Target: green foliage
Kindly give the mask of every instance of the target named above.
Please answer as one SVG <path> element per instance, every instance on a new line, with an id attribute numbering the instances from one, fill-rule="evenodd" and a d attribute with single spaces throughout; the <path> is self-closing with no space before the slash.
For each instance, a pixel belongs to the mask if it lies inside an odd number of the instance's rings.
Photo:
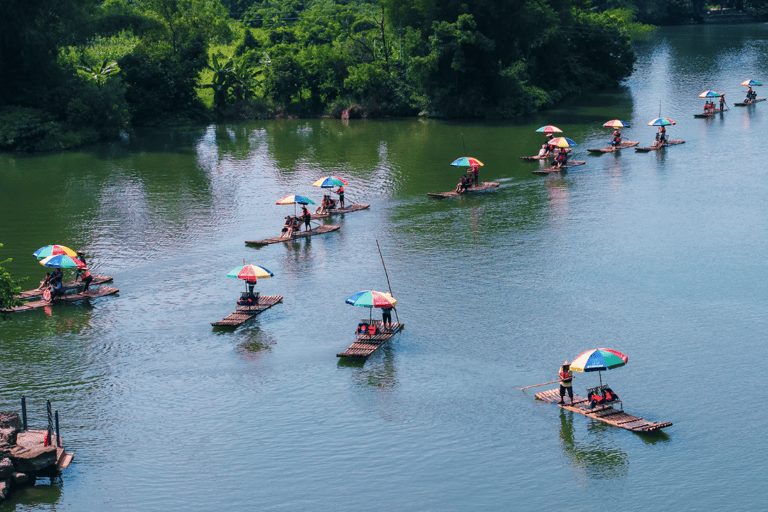
<path id="1" fill-rule="evenodd" d="M 3 267 L 12 261 L 10 258 L 0 262 L 0 308 L 8 308 L 22 304 L 20 300 L 14 298 L 14 295 L 20 294 L 22 290 L 19 284 L 25 280 L 14 280 L 12 274 Z M 0 247 L 4 246 L 0 243 Z"/>

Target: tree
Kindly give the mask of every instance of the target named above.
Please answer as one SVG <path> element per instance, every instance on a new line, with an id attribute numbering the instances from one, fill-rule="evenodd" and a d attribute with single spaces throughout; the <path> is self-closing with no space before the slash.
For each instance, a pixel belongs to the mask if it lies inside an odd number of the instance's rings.
<path id="1" fill-rule="evenodd" d="M 14 280 L 10 272 L 3 266 L 13 261 L 10 258 L 0 262 L 0 308 L 9 308 L 21 304 L 20 300 L 14 298 L 14 295 L 20 294 L 22 290 L 19 284 L 25 280 Z M 0 244 L 1 248 L 4 244 Z"/>

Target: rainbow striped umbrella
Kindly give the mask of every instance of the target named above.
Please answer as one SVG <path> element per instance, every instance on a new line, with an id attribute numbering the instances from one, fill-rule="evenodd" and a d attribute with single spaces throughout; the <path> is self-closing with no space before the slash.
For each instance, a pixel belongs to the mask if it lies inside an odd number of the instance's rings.
<path id="1" fill-rule="evenodd" d="M 720 97 L 723 95 L 722 94 L 716 91 L 712 90 L 708 90 L 699 94 L 699 98 L 709 98 Z"/>
<path id="2" fill-rule="evenodd" d="M 746 80 L 739 85 L 743 86 L 762 86 L 761 82 L 756 80 L 750 79 L 751 80 Z"/>
<path id="3" fill-rule="evenodd" d="M 579 372 L 591 372 L 596 371 L 600 372 L 626 365 L 629 357 L 615 350 L 603 348 L 599 348 L 586 351 L 582 353 L 574 359 L 570 366 L 571 370 Z M 600 385 L 602 386 L 601 373 L 600 375 Z"/>
<path id="4" fill-rule="evenodd" d="M 614 119 L 604 123 L 603 127 L 610 128 L 628 128 L 630 125 L 627 123 L 618 119 Z"/>
<path id="5" fill-rule="evenodd" d="M 562 130 L 555 126 L 550 125 L 546 125 L 541 127 L 534 131 L 540 133 L 550 134 L 555 133 L 562 133 Z"/>
<path id="6" fill-rule="evenodd" d="M 676 122 L 668 118 L 656 118 L 648 123 L 647 125 L 650 126 L 665 126 L 674 125 L 677 123 Z"/>
<path id="7" fill-rule="evenodd" d="M 393 307 L 397 304 L 397 300 L 390 294 L 383 292 L 368 290 L 363 290 L 349 297 L 345 301 L 346 303 L 351 305 L 370 308 L 371 312 L 370 317 L 372 314 L 372 308 L 388 308 Z"/>
<path id="8" fill-rule="evenodd" d="M 480 166 L 484 166 L 484 164 L 478 160 L 472 157 L 462 157 L 449 164 L 454 167 L 467 166 L 471 167 Z"/>
<path id="9" fill-rule="evenodd" d="M 238 267 L 227 273 L 227 277 L 242 279 L 249 282 L 255 281 L 258 279 L 263 279 L 272 277 L 275 275 L 270 271 L 263 267 L 251 264 L 247 264 Z"/>
<path id="10" fill-rule="evenodd" d="M 43 259 L 51 256 L 60 255 L 67 255 L 73 257 L 77 256 L 77 252 L 63 245 L 49 245 L 39 249 L 33 253 L 33 256 L 39 259 Z"/>
<path id="11" fill-rule="evenodd" d="M 570 139 L 565 137 L 558 137 L 549 141 L 548 143 L 550 146 L 562 148 L 568 148 L 577 146 L 577 143 Z"/>
<path id="12" fill-rule="evenodd" d="M 332 188 L 335 186 L 348 186 L 348 183 L 344 180 L 340 178 L 333 176 L 326 176 L 328 177 L 321 178 L 315 182 L 311 185 L 315 187 L 328 188 Z"/>
<path id="13" fill-rule="evenodd" d="M 58 268 L 84 268 L 87 266 L 80 260 L 67 255 L 61 254 L 59 255 L 50 256 L 41 260 L 40 264 L 47 267 Z"/>
<path id="14" fill-rule="evenodd" d="M 298 195 L 289 195 L 277 200 L 276 204 L 280 205 L 299 204 L 305 205 L 310 204 L 316 204 L 312 200 L 304 196 Z"/>

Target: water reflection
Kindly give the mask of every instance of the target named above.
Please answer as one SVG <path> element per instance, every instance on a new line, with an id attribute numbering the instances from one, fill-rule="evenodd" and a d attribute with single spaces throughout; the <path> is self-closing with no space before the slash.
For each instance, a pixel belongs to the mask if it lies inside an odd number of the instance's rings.
<path id="1" fill-rule="evenodd" d="M 246 328 L 239 331 L 239 336 L 244 338 L 238 345 L 238 352 L 247 359 L 254 360 L 260 357 L 263 353 L 271 351 L 272 347 L 277 343 L 274 335 L 270 332 L 263 330 L 260 326 L 256 326 L 250 329 Z M 256 320 L 250 320 L 251 323 Z"/>
<path id="2" fill-rule="evenodd" d="M 395 362 L 395 351 L 389 342 L 384 346 L 380 348 L 369 359 L 355 358 L 339 358 L 339 366 L 343 366 L 359 368 L 353 375 L 353 381 L 356 385 L 367 388 L 370 387 L 385 391 L 394 389 L 397 385 Z"/>
<path id="3" fill-rule="evenodd" d="M 26 510 L 28 506 L 38 510 L 43 505 L 55 505 L 59 503 L 62 494 L 63 482 L 61 477 L 39 479 L 35 486 L 21 489 L 14 492 L 7 501 L 4 501 L 4 509 L 11 510 Z"/>
<path id="4" fill-rule="evenodd" d="M 617 448 L 607 445 L 609 429 L 615 428 L 600 422 L 589 421 L 587 428 L 588 434 L 585 441 L 577 440 L 574 432 L 573 419 L 574 413 L 560 409 L 560 435 L 563 450 L 573 467 L 583 471 L 587 477 L 597 479 L 614 479 L 623 477 L 627 475 L 629 461 L 626 453 Z M 580 416 L 579 420 L 584 421 Z"/>

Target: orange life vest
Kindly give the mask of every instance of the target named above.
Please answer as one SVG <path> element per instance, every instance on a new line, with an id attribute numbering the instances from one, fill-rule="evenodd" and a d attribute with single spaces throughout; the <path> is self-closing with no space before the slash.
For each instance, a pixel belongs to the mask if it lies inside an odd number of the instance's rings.
<path id="1" fill-rule="evenodd" d="M 83 278 L 87 278 L 91 276 L 91 274 L 88 269 L 84 269 L 82 272 L 82 276 Z"/>
<path id="2" fill-rule="evenodd" d="M 376 326 L 374 325 L 370 325 L 368 328 L 368 334 L 372 336 L 376 334 Z"/>
<path id="3" fill-rule="evenodd" d="M 46 301 L 50 301 L 51 299 L 51 294 L 50 289 L 46 289 L 43 293 L 43 299 Z"/>

